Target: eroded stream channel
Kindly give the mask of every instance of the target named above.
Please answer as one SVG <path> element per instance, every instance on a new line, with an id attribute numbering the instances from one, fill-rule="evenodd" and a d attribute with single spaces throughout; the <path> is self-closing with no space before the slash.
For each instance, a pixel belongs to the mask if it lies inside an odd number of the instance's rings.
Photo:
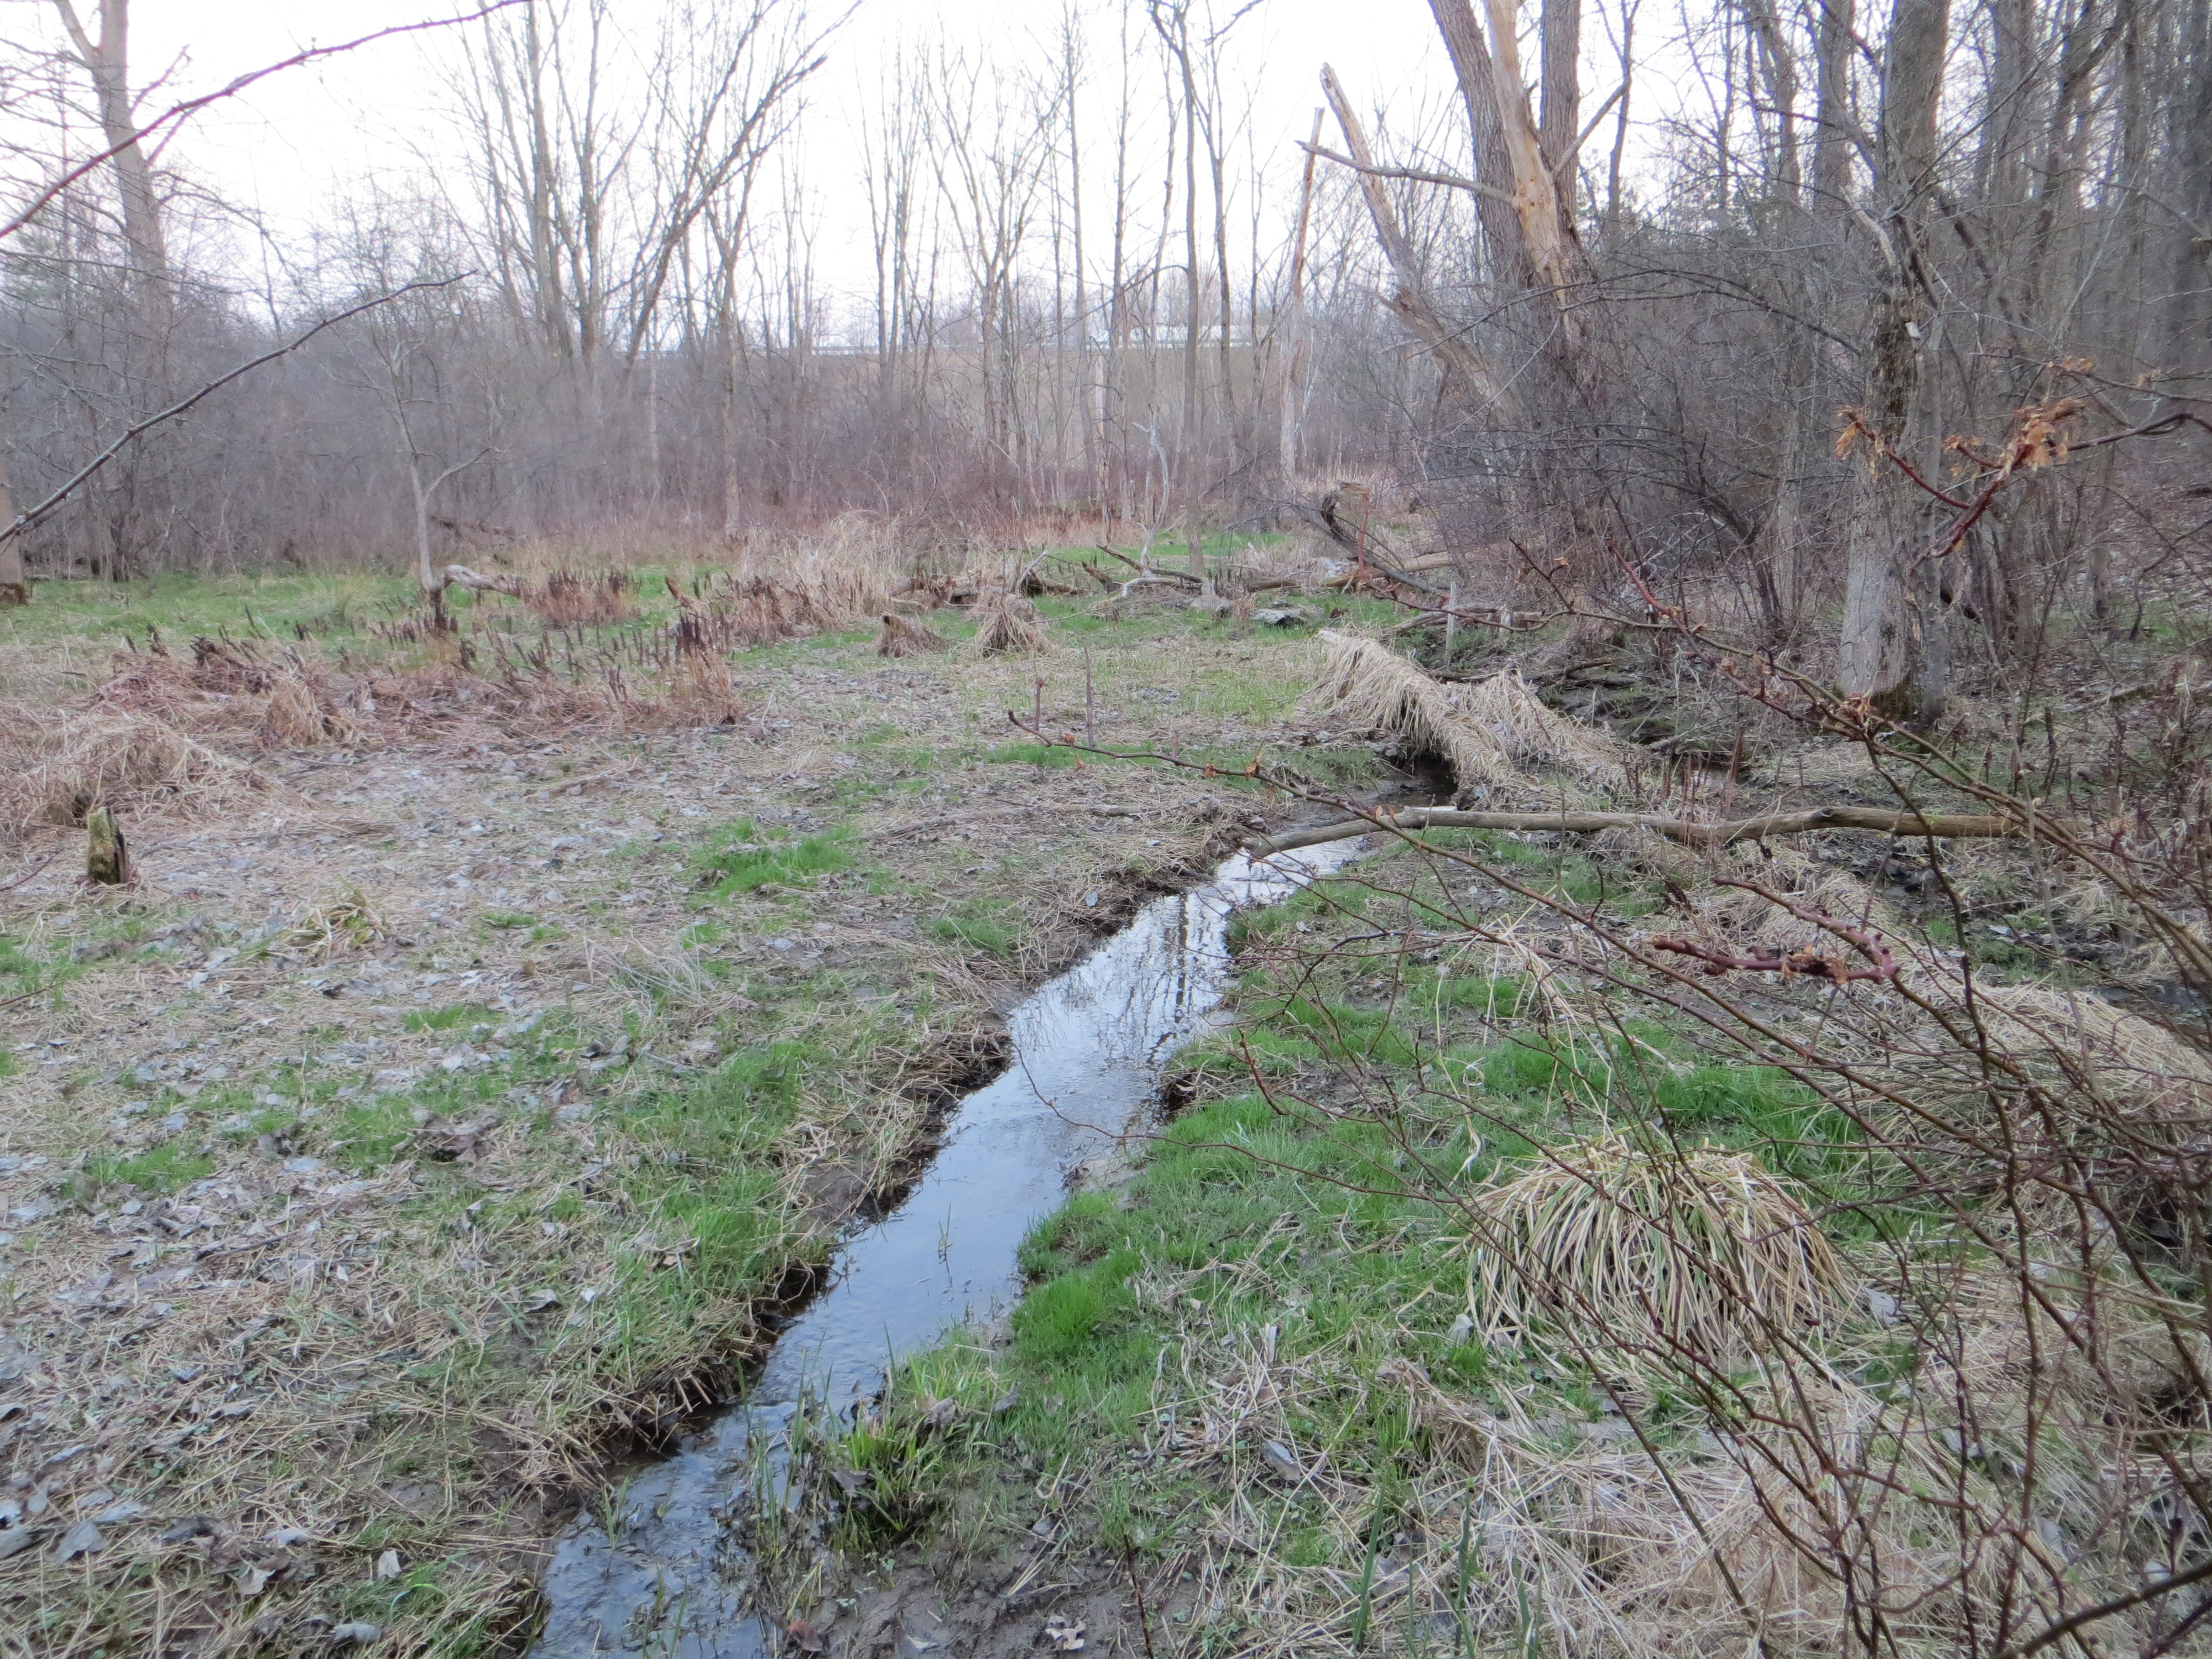
<path id="1" fill-rule="evenodd" d="M 955 1109 L 940 1152 L 897 1209 L 844 1242 L 827 1285 L 780 1336 L 743 1401 L 703 1421 L 668 1457 L 641 1469 L 605 1510 L 584 1514 L 561 1539 L 544 1584 L 549 1616 L 532 1652 L 544 1659 L 649 1653 L 656 1659 L 737 1659 L 772 1650 L 769 1630 L 747 1605 L 748 1565 L 729 1528 L 758 1490 L 780 1487 L 789 1425 L 802 1401 L 841 1413 L 878 1393 L 890 1366 L 960 1324 L 990 1319 L 1018 1294 L 1016 1250 L 1028 1229 L 1063 1200 L 1069 1170 L 1119 1141 L 1155 1094 L 1168 1056 L 1205 1028 L 1224 998 L 1229 976 L 1226 926 L 1235 910 L 1274 902 L 1353 855 L 1360 842 L 1344 841 L 1254 863 L 1239 854 L 1197 889 L 1154 901 L 1076 968 L 1047 983 L 1007 1017 L 1014 1057 L 1007 1071 Z"/>

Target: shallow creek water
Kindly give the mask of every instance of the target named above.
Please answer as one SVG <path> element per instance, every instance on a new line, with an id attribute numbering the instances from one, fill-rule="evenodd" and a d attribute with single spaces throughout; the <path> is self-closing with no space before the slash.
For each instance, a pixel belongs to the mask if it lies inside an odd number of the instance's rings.
<path id="1" fill-rule="evenodd" d="M 950 1117 L 942 1148 L 902 1205 L 844 1242 L 825 1287 L 780 1335 L 744 1399 L 684 1436 L 673 1455 L 642 1468 L 622 1491 L 611 1539 L 599 1514 L 586 1511 L 560 1540 L 544 1583 L 549 1617 L 532 1653 L 544 1659 L 651 1653 L 657 1659 L 741 1659 L 770 1651 L 770 1633 L 745 1606 L 746 1561 L 726 1529 L 766 1473 L 770 1489 L 780 1484 L 787 1430 L 803 1398 L 839 1413 L 877 1394 L 890 1366 L 953 1328 L 1002 1313 L 1019 1292 L 1015 1253 L 1028 1228 L 1062 1201 L 1070 1170 L 1116 1144 L 1155 1095 L 1167 1058 L 1210 1023 L 1229 981 L 1226 927 L 1234 910 L 1273 902 L 1353 855 L 1360 842 L 1346 840 L 1253 863 L 1239 854 L 1196 890 L 1155 900 L 1078 966 L 1045 985 L 1008 1015 L 1013 1062 L 998 1079 L 967 1097 Z"/>

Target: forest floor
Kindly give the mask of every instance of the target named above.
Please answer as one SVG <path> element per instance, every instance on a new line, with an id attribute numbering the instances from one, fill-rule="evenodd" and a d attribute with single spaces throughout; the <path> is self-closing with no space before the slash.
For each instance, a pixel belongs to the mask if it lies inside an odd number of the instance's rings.
<path id="1" fill-rule="evenodd" d="M 996 1017 L 1154 892 L 1186 883 L 1249 827 L 1281 817 L 1259 793 L 1194 774 L 1074 765 L 1009 727 L 1009 708 L 1074 730 L 1089 716 L 1101 742 L 1246 763 L 1258 745 L 1297 749 L 1316 777 L 1358 787 L 1380 770 L 1371 748 L 1305 743 L 1288 722 L 1320 659 L 1309 632 L 1048 600 L 1054 649 L 1033 661 L 952 653 L 884 661 L 869 629 L 738 652 L 730 724 L 634 732 L 459 702 L 301 748 L 224 740 L 250 690 L 187 698 L 226 769 L 123 804 L 136 879 L 104 892 L 82 882 L 82 830 L 37 823 L 15 836 L 0 882 L 0 1651 L 40 1655 L 302 1649 L 374 1625 L 394 1652 L 483 1652 L 528 1615 L 538 1550 L 605 1453 L 726 1392 L 777 1297 L 798 1292 L 851 1215 L 911 1177 L 944 1105 L 1003 1061 Z M 0 618 L 0 696 L 32 720 L 105 717 L 96 689 L 144 663 L 149 627 L 167 641 L 313 635 L 299 650 L 357 670 L 405 654 L 368 621 L 404 596 L 370 579 L 301 577 L 44 586 L 33 608 Z"/>

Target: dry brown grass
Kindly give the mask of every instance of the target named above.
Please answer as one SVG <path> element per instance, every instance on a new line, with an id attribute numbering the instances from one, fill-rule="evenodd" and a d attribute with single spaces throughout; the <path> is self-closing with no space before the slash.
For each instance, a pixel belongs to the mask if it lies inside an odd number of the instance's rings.
<path id="1" fill-rule="evenodd" d="M 96 711 L 73 714 L 13 711 L 0 718 L 8 728 L 5 776 L 0 776 L 0 838 L 19 842 L 41 827 L 79 823 L 94 805 L 122 810 L 162 806 L 213 811 L 234 807 L 270 783 L 250 766 L 217 752 L 166 721 L 149 716 Z"/>
<path id="2" fill-rule="evenodd" d="M 883 615 L 881 629 L 877 646 L 878 655 L 896 658 L 945 652 L 951 648 L 951 642 L 925 625 L 889 612 Z"/>
<path id="3" fill-rule="evenodd" d="M 1033 603 L 1018 594 L 1000 592 L 983 605 L 978 632 L 965 643 L 965 650 L 973 656 L 1029 656 L 1050 648 L 1047 632 Z"/>
<path id="4" fill-rule="evenodd" d="M 1523 768 L 1534 767 L 1555 774 L 1575 787 L 1618 788 L 1625 776 L 1617 747 L 1604 732 L 1581 725 L 1546 708 L 1513 667 L 1470 688 L 1448 687 L 1376 641 L 1325 629 L 1320 635 L 1329 653 L 1316 695 L 1328 706 L 1397 733 L 1412 756 L 1439 759 L 1453 769 L 1459 801 L 1524 799 L 1557 805 L 1564 794 L 1561 785 L 1542 783 Z"/>
<path id="5" fill-rule="evenodd" d="M 1536 1164 L 1482 1196 L 1469 1269 L 1469 1313 L 1498 1340 L 1564 1339 L 1571 1349 L 1592 1346 L 1629 1364 L 1653 1358 L 1618 1344 L 1620 1334 L 1704 1355 L 1740 1354 L 1831 1321 L 1847 1299 L 1849 1278 L 1794 1184 L 1765 1169 L 1755 1156 L 1707 1146 L 1685 1151 L 1638 1144 L 1618 1133 L 1549 1148 Z"/>

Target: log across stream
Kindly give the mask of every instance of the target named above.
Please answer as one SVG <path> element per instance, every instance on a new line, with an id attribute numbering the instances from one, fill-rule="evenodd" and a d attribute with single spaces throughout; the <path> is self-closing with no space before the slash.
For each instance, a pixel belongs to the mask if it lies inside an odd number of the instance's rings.
<path id="1" fill-rule="evenodd" d="M 1255 861 L 1240 853 L 1197 889 L 1154 901 L 1077 967 L 1043 986 L 1008 1016 L 1014 1060 L 998 1079 L 968 1097 L 951 1117 L 942 1148 L 902 1205 L 845 1241 L 826 1285 L 780 1336 L 742 1401 L 699 1424 L 668 1457 L 643 1467 L 623 1487 L 611 1515 L 586 1510 L 559 1540 L 544 1584 L 548 1619 L 532 1652 L 546 1659 L 649 1653 L 669 1659 L 734 1659 L 771 1651 L 769 1632 L 746 1604 L 747 1565 L 728 1528 L 758 1490 L 780 1490 L 788 1425 L 803 1398 L 830 1412 L 848 1412 L 880 1390 L 889 1366 L 960 1325 L 1001 1312 L 1018 1293 L 1015 1253 L 1027 1229 L 1063 1201 L 1068 1170 L 1115 1145 L 1139 1120 L 1174 1051 L 1208 1026 L 1230 979 L 1226 927 L 1234 910 L 1274 902 L 1356 854 L 1359 843 L 1349 840 Z"/>

